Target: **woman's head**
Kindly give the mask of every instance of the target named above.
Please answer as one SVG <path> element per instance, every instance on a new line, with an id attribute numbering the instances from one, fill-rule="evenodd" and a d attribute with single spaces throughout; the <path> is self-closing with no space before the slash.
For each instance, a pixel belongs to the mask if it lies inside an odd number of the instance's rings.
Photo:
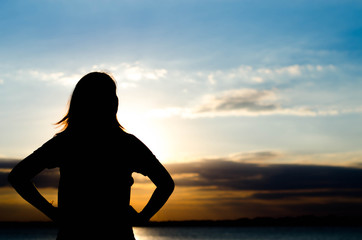
<path id="1" fill-rule="evenodd" d="M 122 128 L 117 119 L 118 99 L 116 93 L 116 83 L 112 77 L 106 73 L 100 72 L 91 72 L 82 77 L 76 85 L 70 100 L 68 111 L 64 118 L 57 123 L 59 125 L 63 125 L 63 130 L 70 129 L 74 130 L 81 129 L 97 128 L 97 126 L 104 127 L 108 127 L 117 126 Z"/>

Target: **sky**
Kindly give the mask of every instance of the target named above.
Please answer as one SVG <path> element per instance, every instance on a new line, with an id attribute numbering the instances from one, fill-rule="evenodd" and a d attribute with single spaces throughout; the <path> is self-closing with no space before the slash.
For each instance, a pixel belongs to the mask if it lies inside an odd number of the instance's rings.
<path id="1" fill-rule="evenodd" d="M 362 94 L 362 19 L 360 15 L 362 5 L 361 1 L 307 0 L 286 1 L 248 0 L 149 1 L 81 0 L 68 1 L 42 0 L 5 0 L 0 3 L 0 211 L 0 221 L 47 220 L 19 197 L 6 181 L 6 176 L 13 166 L 48 140 L 58 131 L 54 124 L 66 113 L 68 101 L 76 82 L 85 74 L 92 71 L 105 71 L 111 73 L 117 81 L 119 102 L 118 118 L 123 126 L 147 145 L 175 178 L 176 188 L 169 201 L 152 220 L 226 219 L 311 215 L 362 215 L 362 148 Z M 153 185 L 141 175 L 134 175 L 136 182 L 133 188 L 131 203 L 140 211 L 152 193 Z M 57 170 L 44 172 L 35 183 L 50 201 L 57 201 Z"/>

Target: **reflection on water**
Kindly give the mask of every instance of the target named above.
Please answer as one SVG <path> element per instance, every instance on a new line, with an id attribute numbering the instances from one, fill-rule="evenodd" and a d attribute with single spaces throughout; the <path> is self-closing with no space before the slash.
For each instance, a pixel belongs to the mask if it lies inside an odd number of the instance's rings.
<path id="1" fill-rule="evenodd" d="M 311 228 L 305 227 L 230 227 L 166 227 L 162 228 L 134 228 L 135 236 L 137 240 L 207 240 L 325 240 L 340 240 L 345 239 L 354 240 L 358 240 L 362 239 L 362 228 L 336 227 L 330 227 Z"/>
<path id="2" fill-rule="evenodd" d="M 213 227 L 215 228 L 207 227 L 171 227 L 149 228 L 145 228 L 139 227 L 134 229 L 135 236 L 137 240 L 186 240 L 197 240 L 202 239 L 209 240 L 218 240 L 216 239 L 225 240 L 240 240 L 242 231 L 243 228 L 223 227 Z"/>

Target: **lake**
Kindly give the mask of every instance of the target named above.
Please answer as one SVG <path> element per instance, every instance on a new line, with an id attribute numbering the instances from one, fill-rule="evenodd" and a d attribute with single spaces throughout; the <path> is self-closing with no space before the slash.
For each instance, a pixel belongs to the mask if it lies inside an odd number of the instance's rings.
<path id="1" fill-rule="evenodd" d="M 362 239 L 362 228 L 352 227 L 137 227 L 133 229 L 137 240 L 293 240 L 321 240 L 325 239 L 332 240 L 358 240 Z M 57 230 L 54 228 L 37 228 L 4 228 L 0 229 L 0 240 L 10 240 L 55 240 Z"/>

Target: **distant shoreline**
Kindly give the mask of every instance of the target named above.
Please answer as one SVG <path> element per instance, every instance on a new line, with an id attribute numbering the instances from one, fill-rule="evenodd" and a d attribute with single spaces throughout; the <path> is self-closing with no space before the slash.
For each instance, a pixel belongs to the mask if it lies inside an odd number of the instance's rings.
<path id="1" fill-rule="evenodd" d="M 301 216 L 297 217 L 286 217 L 274 218 L 270 217 L 248 218 L 242 218 L 234 220 L 197 220 L 175 221 L 152 221 L 146 224 L 137 226 L 144 227 L 362 227 L 362 216 L 322 216 L 324 217 L 316 216 Z M 7 228 L 18 228 L 22 227 L 27 228 L 56 228 L 55 224 L 51 222 L 0 222 L 0 229 Z"/>

